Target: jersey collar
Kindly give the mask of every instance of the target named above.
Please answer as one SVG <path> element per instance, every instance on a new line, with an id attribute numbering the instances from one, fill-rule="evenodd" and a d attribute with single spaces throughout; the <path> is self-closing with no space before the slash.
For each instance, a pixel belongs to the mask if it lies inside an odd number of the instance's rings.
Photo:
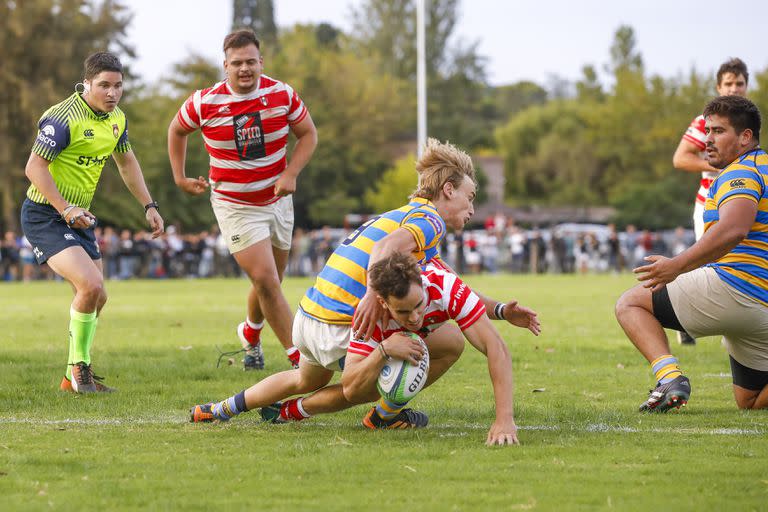
<path id="1" fill-rule="evenodd" d="M 87 103 L 79 92 L 75 92 L 74 94 L 77 98 L 88 114 L 92 119 L 99 120 L 104 120 L 109 117 L 109 113 L 103 112 L 97 112 L 91 108 L 91 106 Z"/>

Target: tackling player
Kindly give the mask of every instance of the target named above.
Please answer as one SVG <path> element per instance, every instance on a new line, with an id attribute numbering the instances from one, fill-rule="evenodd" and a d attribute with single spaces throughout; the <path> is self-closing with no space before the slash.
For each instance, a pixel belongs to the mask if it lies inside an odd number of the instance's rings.
<path id="1" fill-rule="evenodd" d="M 341 359 L 335 362 L 343 371 L 341 385 L 329 386 L 308 397 L 290 400 L 262 410 L 262 416 L 277 421 L 300 420 L 310 416 L 309 412 L 331 412 L 380 399 L 364 418 L 363 424 L 370 429 L 425 427 L 428 421 L 426 414 L 405 408 L 405 403 L 394 403 L 380 397 L 376 388 L 377 377 L 385 363 L 392 358 L 402 359 L 416 365 L 423 356 L 421 345 L 402 332 L 414 332 L 425 340 L 429 351 L 430 367 L 426 387 L 435 382 L 457 361 L 463 350 L 463 345 L 456 345 L 451 338 L 437 335 L 449 320 L 453 320 L 469 342 L 487 356 L 496 405 L 496 418 L 487 436 L 486 444 L 518 444 L 517 429 L 513 418 L 511 361 L 506 345 L 486 315 L 482 300 L 455 275 L 441 268 L 430 265 L 422 272 L 414 257 L 395 253 L 372 265 L 369 270 L 370 284 L 379 306 L 389 313 L 389 318 L 377 324 L 369 341 L 353 337 Z M 192 411 L 192 421 L 227 420 L 242 412 L 267 405 L 281 398 L 274 392 L 278 389 L 286 396 L 307 392 L 301 388 L 311 361 L 327 360 L 340 349 L 311 343 L 302 348 L 302 365 L 300 369 L 271 376 L 242 393 L 221 402 L 195 406 Z M 528 310 L 527 328 L 536 335 L 541 331 L 535 313 Z M 337 395 L 342 387 L 343 398 L 329 407 L 328 396 Z M 312 401 L 325 404 L 324 408 L 315 411 Z"/>
<path id="2" fill-rule="evenodd" d="M 164 227 L 157 205 L 149 194 L 140 167 L 129 142 L 126 116 L 118 107 L 123 91 L 123 68 L 118 58 L 111 53 L 99 52 L 86 58 L 82 93 L 77 91 L 64 101 L 48 109 L 39 120 L 39 130 L 24 172 L 31 182 L 21 212 L 22 228 L 33 249 L 38 264 L 47 263 L 51 269 L 70 283 L 75 293 L 70 312 L 68 366 L 60 386 L 62 390 L 80 393 L 110 392 L 115 390 L 104 385 L 91 369 L 91 350 L 99 314 L 106 302 L 101 256 L 94 234 L 96 218 L 89 210 L 103 168 L 111 154 L 128 189 L 144 208 L 146 218 L 153 231 L 153 238 L 162 234 Z"/>

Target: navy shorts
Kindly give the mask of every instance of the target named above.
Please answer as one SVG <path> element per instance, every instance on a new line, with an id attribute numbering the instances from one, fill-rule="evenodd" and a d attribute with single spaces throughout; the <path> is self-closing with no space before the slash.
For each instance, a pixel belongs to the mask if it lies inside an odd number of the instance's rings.
<path id="1" fill-rule="evenodd" d="M 81 229 L 74 229 L 68 226 L 56 209 L 49 205 L 36 203 L 26 198 L 22 205 L 21 214 L 21 224 L 24 234 L 31 245 L 38 264 L 43 264 L 50 257 L 69 247 L 77 246 L 82 247 L 91 258 L 96 260 L 101 258 L 93 228 Z"/>

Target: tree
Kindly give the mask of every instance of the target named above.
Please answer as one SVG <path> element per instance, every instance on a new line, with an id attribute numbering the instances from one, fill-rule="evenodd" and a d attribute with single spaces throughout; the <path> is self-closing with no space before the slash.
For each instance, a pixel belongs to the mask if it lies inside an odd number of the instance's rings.
<path id="1" fill-rule="evenodd" d="M 0 175 L 0 220 L 7 229 L 18 229 L 18 211 L 26 188 L 29 184 L 24 175 L 24 169 L 36 131 L 37 121 L 46 108 L 62 100 L 73 91 L 74 85 L 82 79 L 83 61 L 89 54 L 99 50 L 113 50 L 121 56 L 134 54 L 125 39 L 126 28 L 130 20 L 130 15 L 122 3 L 116 0 L 27 0 L 0 2 L 0 53 L 3 57 L 3 64 L 0 68 L 0 89 L 4 92 L 0 104 L 0 166 L 4 170 Z"/>
<path id="2" fill-rule="evenodd" d="M 416 154 L 409 153 L 403 157 L 397 160 L 394 165 L 383 173 L 378 181 L 365 194 L 365 204 L 374 212 L 385 212 L 399 207 L 404 204 L 409 193 L 417 188 L 418 176 L 415 170 Z"/>
<path id="3" fill-rule="evenodd" d="M 255 33 L 260 42 L 264 42 L 266 46 L 270 51 L 274 51 L 278 40 L 278 34 L 274 16 L 274 8 L 272 0 L 233 0 L 233 12 L 232 29 L 235 30 L 245 28 L 251 28 Z"/>

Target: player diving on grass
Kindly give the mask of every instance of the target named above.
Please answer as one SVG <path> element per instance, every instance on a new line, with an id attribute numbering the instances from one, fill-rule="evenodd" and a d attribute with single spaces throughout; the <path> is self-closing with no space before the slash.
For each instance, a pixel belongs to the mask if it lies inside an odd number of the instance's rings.
<path id="1" fill-rule="evenodd" d="M 378 401 L 363 418 L 363 425 L 372 429 L 425 427 L 429 420 L 425 413 L 406 408 L 407 403 L 396 403 L 379 395 L 376 385 L 379 374 L 388 361 L 398 358 L 416 366 L 424 356 L 422 344 L 405 334 L 414 333 L 425 340 L 430 362 L 426 386 L 433 384 L 460 358 L 464 347 L 451 336 L 441 336 L 439 332 L 453 320 L 465 339 L 487 357 L 489 371 L 494 393 L 496 417 L 486 439 L 488 445 L 518 444 L 517 431 L 513 415 L 513 385 L 511 359 L 507 346 L 487 316 L 483 301 L 460 278 L 444 269 L 429 264 L 423 271 L 412 256 L 395 253 L 373 265 L 369 270 L 369 285 L 380 308 L 388 313 L 384 320 L 378 322 L 369 341 L 353 336 L 348 343 L 326 346 L 308 342 L 302 349 L 303 358 L 300 368 L 272 375 L 241 393 L 220 402 L 194 406 L 192 410 L 192 422 L 226 421 L 238 414 L 262 406 L 262 418 L 276 422 L 305 419 L 314 413 L 339 411 L 353 405 Z M 341 384 L 323 388 L 312 395 L 275 404 L 286 397 L 311 391 L 333 373 L 331 368 L 343 369 Z M 526 309 L 526 327 L 537 336 L 541 327 L 535 313 Z"/>
<path id="2" fill-rule="evenodd" d="M 476 187 L 474 166 L 468 155 L 449 144 L 430 139 L 416 165 L 419 184 L 409 203 L 399 208 L 372 218 L 342 242 L 329 259 L 314 284 L 302 299 L 293 324 L 293 338 L 304 355 L 312 354 L 312 346 L 320 347 L 322 358 L 308 360 L 300 382 L 283 394 L 282 398 L 319 389 L 330 381 L 334 371 L 339 371 L 353 330 L 363 340 L 370 339 L 376 325 L 385 315 L 373 291 L 367 288 L 368 268 L 376 262 L 394 253 L 412 254 L 422 266 L 428 262 L 452 272 L 438 257 L 438 246 L 448 228 L 461 230 L 472 215 Z M 518 306 L 516 300 L 505 304 L 478 294 L 490 319 L 500 319 L 521 327 L 539 326 L 534 311 Z M 339 386 L 336 393 L 314 396 L 306 402 L 289 400 L 282 408 L 309 414 L 338 410 L 345 396 Z M 451 346 L 456 360 L 463 349 L 464 338 L 458 327 L 448 324 L 430 335 L 434 345 Z M 379 418 L 384 426 L 389 422 Z"/>

